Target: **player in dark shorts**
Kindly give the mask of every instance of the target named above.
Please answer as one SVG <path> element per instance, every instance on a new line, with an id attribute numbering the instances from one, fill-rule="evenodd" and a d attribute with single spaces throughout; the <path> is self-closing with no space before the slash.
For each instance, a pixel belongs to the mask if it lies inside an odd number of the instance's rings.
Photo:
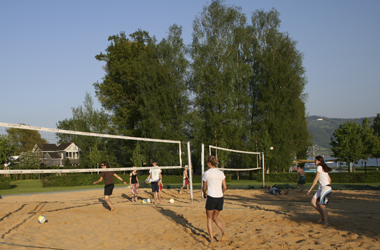
<path id="1" fill-rule="evenodd" d="M 216 222 L 215 223 L 221 231 L 222 235 L 221 241 L 226 240 L 226 233 L 223 226 L 222 222 L 218 218 L 219 213 L 223 210 L 224 198 L 224 192 L 226 191 L 227 187 L 224 173 L 215 167 L 218 165 L 218 161 L 216 157 L 210 155 L 207 159 L 207 164 L 209 168 L 202 176 L 203 185 L 202 190 L 206 199 L 206 205 L 205 205 L 207 220 L 207 226 L 211 244 L 214 242 L 213 231 L 213 227 L 212 222 Z"/>
<path id="2" fill-rule="evenodd" d="M 114 187 L 114 185 L 113 176 L 114 176 L 124 183 L 126 186 L 127 184 L 127 183 L 113 171 L 103 171 L 99 180 L 92 183 L 94 184 L 94 185 L 100 182 L 104 179 L 105 183 L 104 192 L 104 197 L 105 201 L 109 207 L 111 212 L 114 211 L 114 208 L 110 200 L 110 195 L 112 195 Z M 101 165 L 102 168 L 110 168 L 109 164 L 106 162 L 102 162 Z"/>

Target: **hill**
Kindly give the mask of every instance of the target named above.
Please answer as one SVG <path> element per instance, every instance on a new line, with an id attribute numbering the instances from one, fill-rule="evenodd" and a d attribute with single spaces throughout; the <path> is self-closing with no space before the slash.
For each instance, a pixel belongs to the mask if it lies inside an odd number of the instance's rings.
<path id="1" fill-rule="evenodd" d="M 313 140 L 314 147 L 309 151 L 309 156 L 316 155 L 320 155 L 329 156 L 331 155 L 330 144 L 333 133 L 340 125 L 345 123 L 349 121 L 355 121 L 360 124 L 365 118 L 350 119 L 336 118 L 328 118 L 320 116 L 311 116 L 307 118 L 308 130 L 312 136 Z M 371 119 L 372 124 L 375 117 L 367 117 Z"/>

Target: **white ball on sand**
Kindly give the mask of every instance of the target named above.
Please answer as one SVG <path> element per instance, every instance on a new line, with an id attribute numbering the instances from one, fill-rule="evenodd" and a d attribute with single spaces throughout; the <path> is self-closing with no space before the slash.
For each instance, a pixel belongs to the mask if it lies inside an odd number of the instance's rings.
<path id="1" fill-rule="evenodd" d="M 172 198 L 168 201 L 173 204 L 174 203 L 174 199 Z"/>
<path id="2" fill-rule="evenodd" d="M 147 203 L 151 203 L 151 199 L 148 198 L 147 201 Z"/>
<path id="3" fill-rule="evenodd" d="M 45 216 L 41 215 L 38 217 L 38 222 L 41 224 L 46 222 L 46 220 Z"/>

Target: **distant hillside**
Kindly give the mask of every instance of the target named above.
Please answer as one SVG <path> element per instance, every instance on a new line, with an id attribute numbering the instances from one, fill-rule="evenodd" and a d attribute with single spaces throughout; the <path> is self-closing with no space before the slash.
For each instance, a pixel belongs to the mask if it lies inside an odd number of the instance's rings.
<path id="1" fill-rule="evenodd" d="M 356 121 L 361 124 L 364 118 L 352 119 L 328 118 L 319 116 L 311 116 L 307 117 L 308 129 L 313 138 L 314 149 L 314 153 L 327 156 L 331 156 L 330 144 L 333 133 L 340 125 L 349 121 Z M 372 124 L 375 117 L 367 117 L 370 118 Z M 312 148 L 308 154 L 312 155 Z"/>

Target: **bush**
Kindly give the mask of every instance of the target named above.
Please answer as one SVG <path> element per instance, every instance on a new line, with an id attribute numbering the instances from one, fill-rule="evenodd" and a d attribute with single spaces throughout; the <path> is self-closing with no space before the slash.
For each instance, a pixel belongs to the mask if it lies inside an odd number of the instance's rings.
<path id="1" fill-rule="evenodd" d="M 59 187 L 78 186 L 82 186 L 91 185 L 95 181 L 99 180 L 101 174 L 88 174 L 82 173 L 84 174 L 69 174 L 58 176 L 54 174 L 46 175 L 42 178 L 43 187 Z M 173 184 L 177 183 L 182 185 L 182 175 L 163 175 L 163 181 L 164 185 L 167 183 Z M 138 175 L 139 183 L 141 188 L 146 188 L 150 187 L 150 184 L 146 184 L 145 181 L 148 175 Z M 193 183 L 201 183 L 201 175 L 193 175 Z M 129 183 L 129 174 L 118 174 L 122 179 Z M 231 175 L 226 175 L 226 180 L 227 182 L 231 181 Z M 115 180 L 115 184 L 122 183 L 118 180 Z M 102 183 L 98 183 L 97 185 L 104 185 L 104 180 Z"/>
<path id="2" fill-rule="evenodd" d="M 331 176 L 332 183 L 380 183 L 380 172 L 358 173 L 342 172 L 344 173 L 330 173 L 330 178 Z M 265 175 L 265 181 L 270 182 L 284 182 L 288 183 L 297 182 L 298 178 L 296 173 L 273 173 Z M 312 183 L 317 173 L 306 173 L 306 183 Z M 262 182 L 262 175 L 256 173 L 255 178 L 258 182 Z"/>
<path id="3" fill-rule="evenodd" d="M 10 185 L 11 178 L 9 177 L 0 177 L 0 189 L 11 189 L 11 183 Z"/>

